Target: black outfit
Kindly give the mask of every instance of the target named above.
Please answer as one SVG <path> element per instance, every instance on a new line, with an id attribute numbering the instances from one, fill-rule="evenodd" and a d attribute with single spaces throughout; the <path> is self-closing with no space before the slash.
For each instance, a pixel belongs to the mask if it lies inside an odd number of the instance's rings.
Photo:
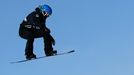
<path id="1" fill-rule="evenodd" d="M 36 10 L 37 11 L 34 11 L 27 16 L 20 25 L 19 33 L 20 37 L 21 37 L 27 40 L 25 51 L 26 58 L 36 58 L 36 57 L 33 53 L 33 48 L 34 38 L 38 38 L 43 37 L 44 41 L 44 49 L 46 56 L 54 55 L 53 54 L 53 49 L 52 44 L 55 44 L 55 40 L 53 38 L 50 34 L 50 30 L 47 28 L 45 24 L 46 20 L 46 18 L 49 16 L 43 16 L 43 15 L 37 7 Z"/>

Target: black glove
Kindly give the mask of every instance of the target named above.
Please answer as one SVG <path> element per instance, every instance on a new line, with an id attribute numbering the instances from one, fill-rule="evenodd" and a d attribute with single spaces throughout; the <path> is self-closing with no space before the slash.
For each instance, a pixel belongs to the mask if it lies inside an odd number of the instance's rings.
<path id="1" fill-rule="evenodd" d="M 49 28 L 45 27 L 45 34 L 47 34 L 51 40 L 51 42 L 54 46 L 55 44 L 55 40 L 54 39 L 50 34 L 51 32 Z"/>
<path id="2" fill-rule="evenodd" d="M 53 37 L 50 35 L 51 41 L 53 45 L 55 45 L 55 41 Z"/>

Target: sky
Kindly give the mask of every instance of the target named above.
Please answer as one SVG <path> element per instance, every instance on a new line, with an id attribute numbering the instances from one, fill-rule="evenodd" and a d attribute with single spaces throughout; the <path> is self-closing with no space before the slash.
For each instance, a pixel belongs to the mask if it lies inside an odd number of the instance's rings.
<path id="1" fill-rule="evenodd" d="M 1 25 L 0 30 L 1 37 L 0 42 L 0 60 L 1 58 L 0 65 L 0 75 L 134 75 L 134 18 L 134 0 L 0 0 L 0 21 Z M 26 40 L 20 38 L 18 34 L 19 26 L 23 19 L 39 5 L 46 4 L 51 6 L 53 10 L 53 14 L 47 20 L 47 26 L 51 29 L 51 33 L 56 41 L 56 45 L 53 47 L 60 53 L 75 49 L 75 53 L 64 55 L 40 59 L 22 63 L 16 64 L 10 64 L 10 62 L 21 60 L 25 59 L 24 52 Z M 34 45 L 34 53 L 38 56 L 44 56 L 43 45 L 43 40 L 44 39 L 40 38 L 35 40 Z"/>

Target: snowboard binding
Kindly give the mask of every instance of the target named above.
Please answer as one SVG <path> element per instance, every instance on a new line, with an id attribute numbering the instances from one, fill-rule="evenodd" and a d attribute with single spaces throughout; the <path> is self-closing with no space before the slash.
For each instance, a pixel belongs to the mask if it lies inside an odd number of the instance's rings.
<path id="1" fill-rule="evenodd" d="M 29 55 L 25 55 L 27 60 L 36 59 L 36 55 L 34 54 L 27 54 Z"/>
<path id="2" fill-rule="evenodd" d="M 54 51 L 50 51 L 45 53 L 47 57 L 48 56 L 52 56 L 57 54 L 57 50 L 52 50 Z"/>

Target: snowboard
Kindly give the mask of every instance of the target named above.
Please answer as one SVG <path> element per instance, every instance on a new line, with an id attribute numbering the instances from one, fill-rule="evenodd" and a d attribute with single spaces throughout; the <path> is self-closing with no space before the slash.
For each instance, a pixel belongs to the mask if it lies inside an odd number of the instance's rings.
<path id="1" fill-rule="evenodd" d="M 75 50 L 71 50 L 71 51 L 60 53 L 54 54 L 56 55 L 48 56 L 42 56 L 34 58 L 30 60 L 25 59 L 25 60 L 16 61 L 14 62 L 9 62 L 12 64 L 25 62 L 34 60 L 43 58 L 55 56 L 61 55 L 68 54 L 75 52 Z"/>

